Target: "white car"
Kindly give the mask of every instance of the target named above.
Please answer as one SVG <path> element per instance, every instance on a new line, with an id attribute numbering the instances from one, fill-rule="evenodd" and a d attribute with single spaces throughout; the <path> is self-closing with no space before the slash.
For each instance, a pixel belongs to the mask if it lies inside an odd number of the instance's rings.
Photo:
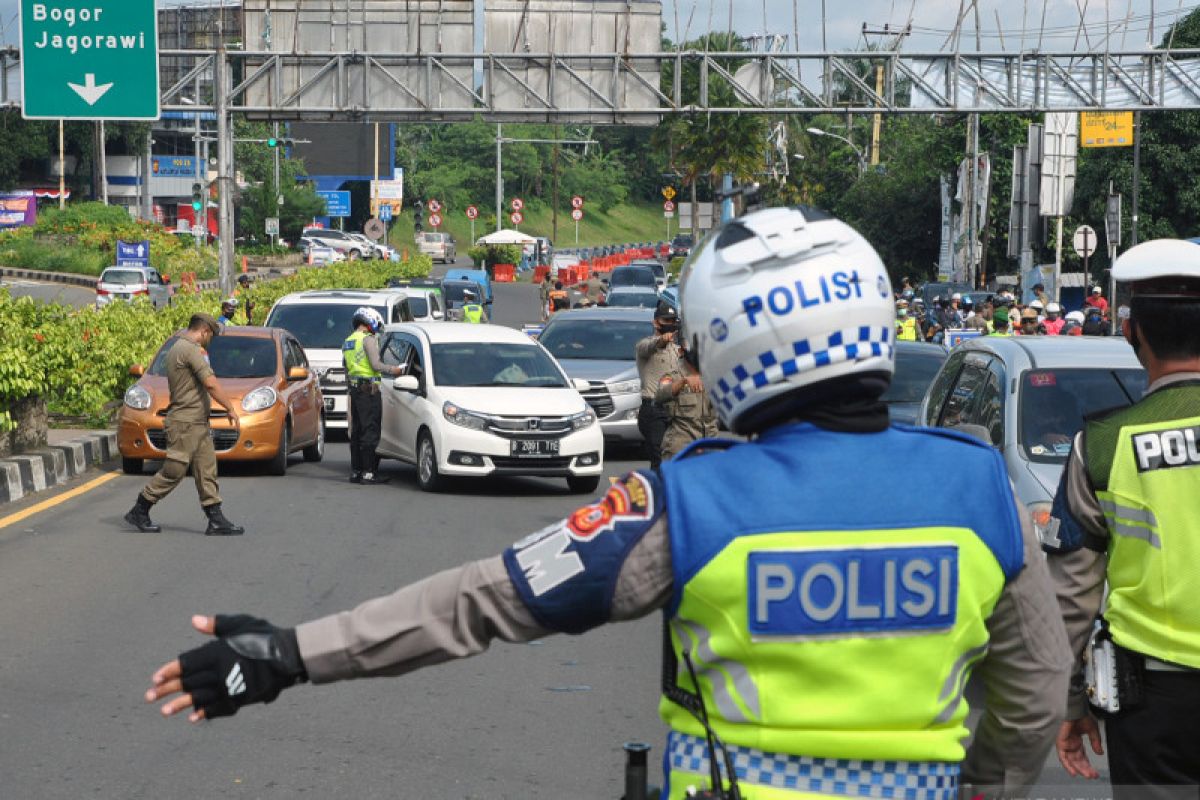
<path id="1" fill-rule="evenodd" d="M 580 393 L 587 382 L 570 380 L 546 349 L 519 331 L 496 325 L 415 322 L 385 327 L 381 356 L 386 363 L 404 366 L 404 375 L 382 381 L 382 427 L 378 455 L 416 464 L 419 487 L 426 491 L 438 491 L 447 476 L 474 476 L 515 475 L 565 478 L 572 492 L 595 492 L 603 471 L 603 434 L 595 414 Z"/>

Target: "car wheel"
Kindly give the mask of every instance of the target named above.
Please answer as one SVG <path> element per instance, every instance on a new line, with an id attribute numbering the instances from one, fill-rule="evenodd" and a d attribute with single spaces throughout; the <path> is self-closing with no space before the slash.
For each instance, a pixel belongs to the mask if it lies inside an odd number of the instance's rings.
<path id="1" fill-rule="evenodd" d="M 276 455 L 272 458 L 268 465 L 268 471 L 270 475 L 281 476 L 286 475 L 290 445 L 290 425 L 285 421 L 278 448 Z"/>
<path id="2" fill-rule="evenodd" d="M 143 474 L 144 468 L 144 460 L 139 458 L 132 458 L 122 457 L 122 470 L 124 474 L 133 475 L 139 475 Z"/>
<path id="3" fill-rule="evenodd" d="M 325 419 L 322 414 L 319 421 L 317 440 L 314 443 L 303 450 L 303 456 L 305 461 L 314 463 L 322 461 L 325 447 L 326 429 Z"/>
<path id="4" fill-rule="evenodd" d="M 425 492 L 438 492 L 445 482 L 438 469 L 437 455 L 431 435 L 427 431 L 423 431 L 419 437 L 417 451 L 417 470 L 419 487 Z"/>
<path id="5" fill-rule="evenodd" d="M 571 492 L 577 494 L 594 493 L 598 487 L 602 476 L 596 475 L 594 476 L 571 476 L 567 478 L 568 486 Z"/>

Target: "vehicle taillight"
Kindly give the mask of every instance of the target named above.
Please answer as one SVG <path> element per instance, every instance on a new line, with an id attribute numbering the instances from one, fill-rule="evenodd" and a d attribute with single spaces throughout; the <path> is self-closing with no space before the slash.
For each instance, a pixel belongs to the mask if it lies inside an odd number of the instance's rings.
<path id="1" fill-rule="evenodd" d="M 97 295 L 107 296 L 111 293 L 107 289 L 97 286 Z"/>

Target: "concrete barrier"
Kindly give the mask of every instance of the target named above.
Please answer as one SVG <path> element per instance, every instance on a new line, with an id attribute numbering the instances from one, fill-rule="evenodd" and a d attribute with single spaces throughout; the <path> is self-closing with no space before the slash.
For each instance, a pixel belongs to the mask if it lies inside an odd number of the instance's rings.
<path id="1" fill-rule="evenodd" d="M 0 504 L 14 502 L 30 495 L 65 483 L 89 470 L 92 466 L 105 464 L 119 456 L 115 431 L 97 431 L 30 452 L 0 459 Z"/>

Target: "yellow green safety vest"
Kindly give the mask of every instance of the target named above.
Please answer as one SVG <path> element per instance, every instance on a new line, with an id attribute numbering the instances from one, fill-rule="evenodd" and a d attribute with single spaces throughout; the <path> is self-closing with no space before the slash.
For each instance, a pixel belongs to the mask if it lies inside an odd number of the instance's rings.
<path id="1" fill-rule="evenodd" d="M 481 323 L 483 315 L 483 306 L 476 304 L 464 304 L 462 307 L 464 321 L 468 323 Z"/>
<path id="2" fill-rule="evenodd" d="M 918 337 L 917 334 L 917 327 L 915 319 L 907 316 L 906 318 L 897 320 L 899 330 L 897 334 L 897 339 L 901 341 L 916 341 Z"/>
<path id="3" fill-rule="evenodd" d="M 1014 334 L 1007 330 L 1002 332 L 1000 331 L 996 331 L 993 329 L 991 333 L 986 334 L 987 336 L 1006 337 L 1010 337 Z"/>
<path id="4" fill-rule="evenodd" d="M 930 796 L 952 797 L 967 735 L 964 689 L 973 665 L 987 653 L 987 621 L 1005 585 L 1023 566 L 1020 524 L 1003 463 L 993 449 L 943 431 L 891 429 L 871 435 L 834 433 L 807 423 L 770 430 L 753 443 L 694 457 L 683 454 L 662 466 L 676 594 L 666 610 L 674 668 L 668 665 L 660 714 L 672 730 L 666 751 L 670 799 L 683 797 L 687 785 L 709 785 L 704 727 L 677 699 L 678 692 L 702 697 L 711 728 L 735 753 L 735 763 L 762 764 L 741 781 L 744 794 L 756 800 L 785 800 L 836 793 L 833 782 L 813 779 L 852 764 L 844 781 L 859 787 L 892 780 L 902 798 L 909 779 L 926 775 Z M 956 463 L 954 474 L 932 485 L 923 477 L 896 472 L 893 466 L 916 451 L 938 463 Z M 695 668 L 699 686 L 690 678 L 685 652 Z M 862 503 L 862 487 L 871 487 L 872 502 Z"/>
<path id="5" fill-rule="evenodd" d="M 1200 382 L 1192 382 L 1160 388 L 1135 405 L 1088 423 L 1085 435 L 1086 468 L 1104 514 L 1109 532 L 1107 577 L 1110 588 L 1105 616 L 1115 641 L 1124 648 L 1161 660 L 1200 669 L 1200 461 Z"/>
<path id="6" fill-rule="evenodd" d="M 343 345 L 343 359 L 348 379 L 361 379 L 378 378 L 380 374 L 371 367 L 363 342 L 371 334 L 361 331 L 355 331 L 345 341 Z"/>

